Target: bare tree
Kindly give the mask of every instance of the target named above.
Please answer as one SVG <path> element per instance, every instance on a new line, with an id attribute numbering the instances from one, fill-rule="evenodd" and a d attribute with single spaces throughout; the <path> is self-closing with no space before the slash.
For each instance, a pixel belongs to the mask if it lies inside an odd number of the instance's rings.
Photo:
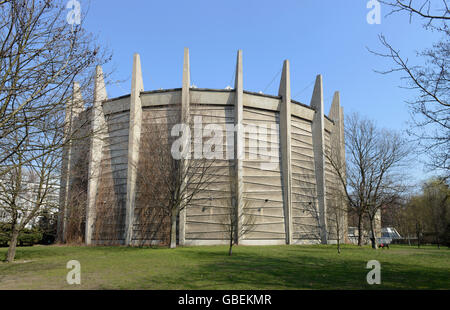
<path id="1" fill-rule="evenodd" d="M 6 262 L 12 262 L 15 256 L 17 239 L 21 231 L 52 204 L 54 206 L 56 198 L 55 194 L 58 188 L 58 175 L 60 152 L 46 152 L 46 145 L 55 143 L 55 140 L 59 139 L 60 133 L 57 127 L 55 129 L 54 117 L 49 116 L 34 125 L 40 130 L 29 132 L 27 138 L 23 140 L 20 147 L 16 151 L 14 155 L 9 157 L 6 162 L 15 168 L 9 171 L 0 179 L 0 207 L 8 216 L 11 229 L 11 233 L 9 246 L 6 258 Z M 22 140 L 22 137 L 17 136 L 15 141 Z M 34 158 L 31 162 L 30 157 Z"/>
<path id="2" fill-rule="evenodd" d="M 437 1 L 425 0 L 418 1 L 408 0 L 395 0 L 385 1 L 381 0 L 380 2 L 386 5 L 392 9 L 389 15 L 399 12 L 403 12 L 407 13 L 410 17 L 410 22 L 415 15 L 427 19 L 427 25 L 431 25 L 435 21 L 441 21 L 450 20 L 450 15 L 449 6 L 446 0 Z M 439 3 L 437 7 L 435 3 Z"/>
<path id="3" fill-rule="evenodd" d="M 71 156 L 71 162 L 69 174 L 68 173 L 70 191 L 66 195 L 66 201 L 64 202 L 64 206 L 60 206 L 64 216 L 60 218 L 65 218 L 64 241 L 69 244 L 82 244 L 85 239 L 85 219 L 87 203 L 88 173 L 88 162 L 89 148 L 88 139 L 79 138 L 71 141 L 71 148 L 76 149 Z M 86 137 L 90 134 L 87 126 L 82 126 L 85 128 L 79 128 L 79 132 L 78 136 Z M 82 118 L 81 120 L 82 125 L 86 124 Z"/>
<path id="4" fill-rule="evenodd" d="M 55 167 L 61 156 L 61 148 L 74 139 L 63 135 L 63 128 L 68 126 L 63 114 L 67 108 L 71 109 L 72 85 L 77 80 L 82 91 L 88 90 L 93 81 L 90 68 L 109 61 L 110 57 L 96 44 L 93 36 L 82 28 L 84 18 L 81 18 L 79 25 L 70 25 L 66 19 L 67 14 L 64 1 L 55 1 L 17 0 L 17 1 L 0 1 L 0 176 L 2 183 L 1 193 L 9 202 L 1 205 L 10 213 L 15 228 L 11 241 L 7 261 L 14 260 L 15 247 L 14 236 L 39 214 L 46 191 L 45 185 L 38 190 L 38 198 L 30 204 L 34 206 L 24 210 L 21 195 L 27 181 L 22 179 L 32 172 L 43 186 L 47 183 L 45 179 L 51 177 L 57 180 L 59 172 Z M 17 218 L 19 214 L 26 214 L 19 222 Z M 76 129 L 70 132 L 76 135 Z M 6 190 L 13 187 L 14 191 Z"/>
<path id="5" fill-rule="evenodd" d="M 96 215 L 93 232 L 93 239 L 105 245 L 119 245 L 118 241 L 123 237 L 123 233 L 120 228 L 121 224 L 121 206 L 117 198 L 114 188 L 113 180 L 109 177 L 100 176 L 99 183 L 102 184 L 97 195 L 96 204 Z"/>
<path id="6" fill-rule="evenodd" d="M 328 223 L 327 227 L 329 238 L 336 240 L 338 255 L 341 251 L 341 241 L 346 240 L 348 231 L 347 227 L 348 217 L 348 205 L 344 189 L 346 182 L 342 183 L 339 176 L 333 168 L 330 158 L 332 158 L 334 165 L 340 169 L 343 179 L 346 179 L 346 167 L 344 150 L 337 146 L 335 140 L 335 144 L 325 147 L 325 160 L 326 166 L 331 168 L 327 176 L 327 180 L 328 180 L 326 189 L 327 199 L 327 209 L 326 220 Z"/>
<path id="7" fill-rule="evenodd" d="M 399 13 L 407 13 L 410 17 L 410 24 L 415 16 L 423 22 L 425 29 L 441 34 L 442 38 L 431 47 L 417 53 L 418 58 L 416 64 L 413 64 L 382 35 L 379 36 L 381 44 L 385 47 L 385 52 L 371 52 L 379 56 L 390 59 L 393 65 L 390 69 L 378 72 L 383 74 L 400 73 L 407 84 L 405 88 L 410 89 L 417 93 L 417 97 L 407 102 L 411 108 L 413 119 L 413 126 L 410 131 L 411 135 L 417 138 L 420 146 L 420 150 L 429 156 L 430 160 L 427 164 L 430 168 L 443 172 L 446 177 L 450 177 L 450 105 L 449 101 L 450 87 L 449 67 L 450 51 L 450 30 L 448 26 L 448 20 L 450 20 L 450 12 L 447 0 L 438 1 L 424 0 L 419 1 L 405 0 L 380 1 L 392 9 L 388 15 Z"/>
<path id="8" fill-rule="evenodd" d="M 160 225 L 170 219 L 170 248 L 175 248 L 177 240 L 177 219 L 182 211 L 186 209 L 197 195 L 208 187 L 217 177 L 217 170 L 215 158 L 209 159 L 205 157 L 197 158 L 193 155 L 193 147 L 188 147 L 191 142 L 190 131 L 192 124 L 180 124 L 180 105 L 174 105 L 163 112 L 164 116 L 153 122 L 147 123 L 143 126 L 143 135 L 141 141 L 141 153 L 138 171 L 138 179 L 140 184 L 148 184 L 141 187 L 142 191 L 139 195 L 141 200 L 145 197 L 146 204 L 140 204 L 144 208 L 151 209 L 160 214 L 158 217 Z M 174 152 L 183 154 L 181 158 L 174 156 Z M 176 139 L 176 135 L 181 133 L 181 137 Z"/>
<path id="9" fill-rule="evenodd" d="M 84 90 L 91 84 L 92 78 L 87 69 L 99 64 L 103 64 L 110 59 L 99 46 L 94 43 L 94 38 L 82 28 L 83 18 L 80 25 L 70 25 L 66 19 L 65 1 L 55 1 L 18 0 L 0 2 L 0 151 L 1 176 L 16 168 L 10 162 L 6 166 L 6 162 L 20 150 L 32 131 L 34 124 L 48 114 L 63 113 L 70 98 L 72 85 L 76 78 Z M 27 161 L 31 162 L 38 156 L 43 156 L 58 149 L 65 141 L 62 136 L 57 140 L 53 141 L 53 145 L 46 145 L 46 152 L 37 153 L 33 156 L 27 156 Z M 64 127 L 63 121 L 59 121 L 60 129 Z M 13 139 L 20 136 L 18 140 Z"/>
<path id="10" fill-rule="evenodd" d="M 234 203 L 236 200 L 233 194 L 228 199 L 224 199 L 221 209 L 220 224 L 224 231 L 225 237 L 229 244 L 228 256 L 232 256 L 232 251 L 233 245 L 238 244 L 243 237 L 256 229 L 256 217 L 250 210 L 251 204 L 248 199 L 243 198 L 243 205 L 239 206 Z M 230 182 L 231 188 L 235 188 L 235 179 L 230 176 Z"/>
<path id="11" fill-rule="evenodd" d="M 378 129 L 372 121 L 362 118 L 357 114 L 353 114 L 346 121 L 345 131 L 346 139 L 347 161 L 345 171 L 341 162 L 336 160 L 333 156 L 326 155 L 341 183 L 350 208 L 358 217 L 358 245 L 362 245 L 363 225 L 364 214 L 369 218 L 372 246 L 376 248 L 375 220 L 382 206 L 395 200 L 404 189 L 399 176 L 399 169 L 403 164 L 409 150 L 401 136 L 393 132 Z"/>
<path id="12" fill-rule="evenodd" d="M 344 233 L 345 233 L 346 219 L 348 211 L 347 203 L 345 195 L 340 188 L 336 188 L 335 190 L 331 191 L 327 206 L 328 217 L 328 221 L 330 222 L 329 228 L 330 230 L 334 229 L 333 233 L 335 234 L 336 238 L 337 250 L 340 255 L 341 251 L 341 241 L 345 240 Z"/>
<path id="13" fill-rule="evenodd" d="M 366 173 L 369 173 L 369 183 L 372 183 L 369 188 L 372 192 L 368 194 L 366 214 L 369 220 L 371 235 L 372 247 L 377 248 L 375 228 L 376 221 L 381 221 L 381 210 L 384 206 L 392 204 L 400 200 L 403 193 L 405 193 L 407 187 L 404 183 L 404 173 L 398 170 L 404 166 L 404 160 L 410 151 L 405 142 L 397 133 L 386 130 L 380 130 L 378 133 L 375 157 Z"/>
<path id="14" fill-rule="evenodd" d="M 315 187 L 311 187 L 307 182 L 312 182 L 308 180 L 293 179 L 293 183 L 296 187 L 300 187 L 301 191 L 295 189 L 292 193 L 293 199 L 302 203 L 293 204 L 292 209 L 300 213 L 298 214 L 301 216 L 293 217 L 293 223 L 298 227 L 301 238 L 312 240 L 321 240 L 322 223 L 318 206 L 316 191 Z"/>
<path id="15" fill-rule="evenodd" d="M 176 241 L 176 227 L 172 227 L 172 211 L 177 207 L 173 205 L 177 203 L 172 197 L 177 195 L 177 191 L 180 184 L 176 179 L 176 172 L 173 170 L 178 168 L 177 163 L 173 161 L 170 151 L 170 137 L 167 123 L 145 124 L 143 131 L 140 150 L 141 154 L 138 165 L 137 184 L 138 190 L 136 200 L 136 223 L 139 228 L 136 238 L 144 242 L 144 240 L 152 240 L 161 244 L 171 244 L 171 237 Z M 176 225 L 176 220 L 177 212 L 173 211 Z M 172 236 L 171 229 L 175 231 L 175 236 Z"/>

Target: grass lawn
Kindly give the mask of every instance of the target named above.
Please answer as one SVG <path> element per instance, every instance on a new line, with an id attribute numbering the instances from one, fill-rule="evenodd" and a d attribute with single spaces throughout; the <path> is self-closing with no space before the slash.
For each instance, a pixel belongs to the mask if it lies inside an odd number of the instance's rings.
<path id="1" fill-rule="evenodd" d="M 368 247 L 344 246 L 341 254 L 337 254 L 335 246 L 269 246 L 235 247 L 233 257 L 227 257 L 227 246 L 191 247 L 173 249 L 162 248 L 93 247 L 39 246 L 18 248 L 15 263 L 11 264 L 0 262 L 0 289 L 225 289 L 390 289 L 450 289 L 450 252 L 448 248 L 425 247 L 420 249 L 406 246 L 393 246 L 388 250 L 373 250 Z M 78 260 L 81 264 L 81 285 L 67 285 L 66 280 L 67 271 L 66 264 L 69 260 Z M 365 268 L 368 260 L 379 260 L 381 267 L 381 285 L 367 285 L 366 276 L 369 270 Z M 0 260 L 6 255 L 7 248 L 0 248 Z"/>

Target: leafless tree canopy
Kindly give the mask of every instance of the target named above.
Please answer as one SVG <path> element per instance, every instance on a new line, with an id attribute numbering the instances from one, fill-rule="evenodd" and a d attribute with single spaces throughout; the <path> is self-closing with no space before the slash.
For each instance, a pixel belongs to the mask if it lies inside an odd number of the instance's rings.
<path id="1" fill-rule="evenodd" d="M 371 52 L 379 56 L 390 59 L 392 66 L 389 70 L 378 71 L 383 74 L 400 73 L 402 78 L 406 83 L 404 87 L 412 90 L 418 95 L 413 99 L 407 101 L 411 109 L 413 120 L 413 124 L 410 134 L 416 138 L 420 146 L 420 150 L 428 155 L 430 159 L 427 164 L 432 169 L 443 172 L 446 177 L 450 177 L 450 96 L 450 78 L 449 74 L 450 46 L 450 29 L 448 25 L 450 18 L 450 12 L 447 0 L 434 1 L 428 0 L 415 1 L 411 0 L 393 0 L 389 1 L 380 1 L 392 9 L 388 15 L 402 13 L 409 14 L 410 22 L 421 21 L 426 30 L 440 34 L 442 38 L 430 47 L 418 52 L 415 64 L 407 58 L 383 35 L 378 36 L 385 51 L 381 52 Z"/>
<path id="2" fill-rule="evenodd" d="M 109 61 L 110 57 L 95 42 L 95 38 L 83 29 L 83 17 L 80 24 L 70 25 L 66 19 L 68 12 L 65 7 L 65 1 L 35 0 L 16 0 L 14 1 L 0 1 L 0 178 L 2 182 L 0 193 L 2 200 L 0 207 L 5 209 L 10 216 L 12 228 L 12 235 L 7 260 L 13 261 L 18 233 L 40 213 L 48 192 L 56 187 L 53 180 L 58 180 L 62 147 L 71 141 L 71 137 L 64 137 L 64 129 L 66 125 L 65 112 L 66 108 L 72 109 L 72 88 L 74 80 L 79 83 L 82 91 L 92 94 L 88 85 L 92 85 L 94 67 Z M 38 183 L 37 196 L 26 204 L 17 202 L 25 185 L 24 175 L 34 175 Z M 86 96 L 86 103 L 93 102 Z M 20 213 L 22 220 L 17 220 Z"/>
<path id="3" fill-rule="evenodd" d="M 56 194 L 59 183 L 58 172 L 60 164 L 60 152 L 47 152 L 47 145 L 53 145 L 60 138 L 61 134 L 53 121 L 55 117 L 50 114 L 34 122 L 33 130 L 38 130 L 39 135 L 35 137 L 35 132 L 30 131 L 30 136 L 23 138 L 16 132 L 17 137 L 15 141 L 22 140 L 19 146 L 13 155 L 8 158 L 7 162 L 12 168 L 0 178 L 0 209 L 8 215 L 8 221 L 11 227 L 11 237 L 10 246 L 7 255 L 7 261 L 11 262 L 14 258 L 18 234 L 31 222 L 49 208 L 57 208 Z"/>
<path id="4" fill-rule="evenodd" d="M 341 252 L 341 243 L 344 243 L 346 240 L 346 236 L 347 232 L 346 228 L 347 224 L 348 204 L 345 195 L 340 186 L 339 186 L 329 191 L 329 198 L 327 201 L 327 220 L 329 224 L 327 227 L 329 231 L 329 235 L 334 237 L 336 241 L 338 254 Z M 341 183 L 338 184 L 342 185 Z"/>
<path id="5" fill-rule="evenodd" d="M 79 82 L 84 90 L 91 82 L 93 69 L 95 65 L 102 64 L 110 59 L 99 46 L 95 44 L 93 36 L 86 32 L 81 25 L 69 25 L 66 19 L 67 12 L 64 1 L 57 1 L 15 0 L 15 1 L 0 1 L 0 163 L 2 167 L 0 174 L 7 173 L 6 165 L 12 170 L 11 162 L 6 161 L 16 154 L 26 140 L 37 140 L 40 133 L 35 124 L 49 113 L 61 116 L 52 120 L 62 129 L 64 125 L 64 111 L 72 93 L 72 84 L 75 80 Z M 60 147 L 63 142 L 61 137 L 46 146 L 46 153 L 51 152 Z M 26 159 L 31 161 L 36 158 L 32 156 Z"/>
<path id="6" fill-rule="evenodd" d="M 421 0 L 417 1 L 411 0 L 393 0 L 389 1 L 379 1 L 392 9 L 388 15 L 400 12 L 406 12 L 410 17 L 410 22 L 415 15 L 428 19 L 427 25 L 431 25 L 435 20 L 450 20 L 450 13 L 448 4 L 446 0 L 438 0 L 434 1 L 428 0 Z"/>
<path id="7" fill-rule="evenodd" d="M 180 124 L 181 118 L 181 108 L 179 104 L 167 109 L 163 118 L 153 122 L 145 122 L 141 142 L 139 163 L 137 168 L 138 174 L 137 180 L 138 188 L 135 218 L 141 228 L 138 230 L 141 240 L 149 240 L 147 236 L 157 236 L 156 240 L 170 242 L 171 247 L 176 247 L 177 219 L 181 211 L 185 210 L 199 193 L 207 188 L 217 177 L 217 170 L 214 159 L 196 158 L 193 154 L 194 147 L 191 147 L 191 158 L 176 159 L 172 153 L 172 147 L 177 137 L 172 136 L 172 129 L 175 124 Z M 146 213 L 147 217 L 137 217 Z M 193 123 L 188 125 L 193 128 Z"/>
<path id="8" fill-rule="evenodd" d="M 250 211 L 252 204 L 250 200 L 244 197 L 242 206 L 235 205 L 236 200 L 234 195 L 232 195 L 227 199 L 222 199 L 220 210 L 220 219 L 219 223 L 224 233 L 224 239 L 228 241 L 229 247 L 228 255 L 232 256 L 232 249 L 234 244 L 238 244 L 243 237 L 256 230 L 257 226 L 257 218 L 255 214 Z M 231 188 L 235 188 L 236 180 L 233 174 L 230 178 L 230 182 Z"/>
<path id="9" fill-rule="evenodd" d="M 345 172 L 333 156 L 327 156 L 341 182 L 350 208 L 358 217 L 359 221 L 358 225 L 359 235 L 358 245 L 362 243 L 362 221 L 364 216 L 368 217 L 372 233 L 374 237 L 374 222 L 377 214 L 382 206 L 389 204 L 396 200 L 404 190 L 404 177 L 401 169 L 410 150 L 402 137 L 394 132 L 377 128 L 373 121 L 361 118 L 357 113 L 347 117 L 345 129 L 347 159 Z"/>

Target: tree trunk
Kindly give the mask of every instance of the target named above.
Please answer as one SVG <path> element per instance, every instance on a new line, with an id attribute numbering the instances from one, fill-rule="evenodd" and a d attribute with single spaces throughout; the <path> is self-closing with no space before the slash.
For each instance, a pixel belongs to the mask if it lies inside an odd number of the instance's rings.
<path id="1" fill-rule="evenodd" d="M 418 224 L 416 224 L 416 229 L 417 243 L 419 249 L 420 247 L 420 230 Z"/>
<path id="2" fill-rule="evenodd" d="M 177 214 L 174 210 L 172 213 L 171 220 L 171 226 L 170 243 L 170 248 L 176 248 L 177 237 L 176 234 L 176 226 Z"/>
<path id="3" fill-rule="evenodd" d="M 335 218 L 336 222 L 336 226 L 337 242 L 337 247 L 338 253 L 339 255 L 341 251 L 340 246 L 340 229 L 339 214 L 336 212 Z"/>
<path id="4" fill-rule="evenodd" d="M 358 217 L 358 246 L 362 246 L 362 214 L 359 214 Z"/>
<path id="5" fill-rule="evenodd" d="M 19 232 L 17 229 L 13 229 L 11 238 L 10 243 L 7 254 L 6 261 L 9 263 L 13 262 L 15 257 L 17 243 Z"/>
<path id="6" fill-rule="evenodd" d="M 370 223 L 371 235 L 371 245 L 373 249 L 377 249 L 378 248 L 376 240 L 375 228 L 373 227 L 375 226 L 374 224 L 375 216 L 373 219 L 369 218 Z"/>
<path id="7" fill-rule="evenodd" d="M 231 236 L 230 240 L 229 249 L 229 254 L 228 252 L 229 256 L 232 256 L 232 251 L 233 243 L 233 239 Z"/>

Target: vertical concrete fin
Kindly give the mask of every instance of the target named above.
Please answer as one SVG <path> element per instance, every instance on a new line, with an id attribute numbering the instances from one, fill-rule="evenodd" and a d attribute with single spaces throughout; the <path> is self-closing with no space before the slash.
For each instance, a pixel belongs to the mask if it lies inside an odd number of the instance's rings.
<path id="1" fill-rule="evenodd" d="M 189 49 L 184 47 L 183 73 L 182 82 L 181 107 L 181 122 L 190 126 L 190 64 Z M 186 222 L 186 211 L 183 207 L 179 214 L 179 245 L 185 245 L 185 238 L 186 234 L 185 230 Z M 183 169 L 187 169 L 186 168 L 188 164 L 187 159 L 184 159 Z M 183 181 L 182 186 L 186 186 L 186 180 L 181 180 Z M 188 143 L 191 143 L 191 141 L 184 141 L 186 147 Z M 185 173 L 181 174 L 185 176 Z M 181 191 L 184 192 L 184 189 Z"/>
<path id="2" fill-rule="evenodd" d="M 235 171 L 234 176 L 235 180 L 231 183 L 235 186 L 233 190 L 235 196 L 233 200 L 234 202 L 233 208 L 236 208 L 237 220 L 237 232 L 242 232 L 244 207 L 243 190 L 243 157 L 244 143 L 243 112 L 243 63 L 242 50 L 238 50 L 237 55 L 236 65 L 235 88 L 234 116 L 235 134 L 235 145 L 234 149 L 235 155 Z M 240 233 L 235 235 L 237 236 L 235 241 L 238 245 L 242 237 Z"/>
<path id="3" fill-rule="evenodd" d="M 125 245 L 131 245 L 133 229 L 136 192 L 137 166 L 139 161 L 139 154 L 142 117 L 142 107 L 140 95 L 144 88 L 142 75 L 140 58 L 139 54 L 134 54 L 133 67 L 130 101 L 130 117 L 129 130 L 128 153 L 127 182 L 126 214 L 125 223 Z"/>
<path id="4" fill-rule="evenodd" d="M 291 99 L 290 76 L 289 60 L 285 60 L 283 66 L 279 90 L 279 96 L 281 96 L 282 100 L 280 108 L 280 133 L 281 155 L 281 164 L 282 174 L 283 192 L 284 210 L 286 241 L 287 244 L 292 244 L 292 204 L 291 191 L 292 193 L 291 172 Z"/>
<path id="5" fill-rule="evenodd" d="M 103 71 L 101 66 L 97 66 L 96 69 L 95 83 L 94 96 L 94 104 L 98 106 L 99 105 L 101 105 L 102 101 L 107 100 L 107 93 L 105 84 L 104 79 Z"/>
<path id="6" fill-rule="evenodd" d="M 341 168 L 343 173 L 345 174 L 345 145 L 344 122 L 344 113 L 343 108 L 340 104 L 340 94 L 338 90 L 334 94 L 332 103 L 329 114 L 329 118 L 333 120 L 334 124 L 332 133 L 333 139 L 332 137 L 333 149 L 338 150 L 336 155 L 340 161 Z"/>
<path id="7" fill-rule="evenodd" d="M 332 156 L 336 157 L 335 160 L 340 160 L 340 165 L 342 164 L 341 151 L 341 147 L 343 135 L 343 129 L 342 125 L 343 123 L 341 118 L 342 114 L 340 103 L 340 95 L 337 90 L 334 94 L 332 104 L 330 108 L 329 114 L 329 118 L 334 121 L 333 127 L 331 133 L 331 142 L 332 150 L 335 150 Z"/>
<path id="8" fill-rule="evenodd" d="M 60 212 L 60 229 L 61 233 L 60 241 L 65 242 L 65 237 L 68 213 L 66 206 L 69 200 L 70 195 L 71 173 L 73 147 L 72 138 L 76 133 L 78 128 L 76 128 L 79 124 L 78 119 L 80 114 L 84 109 L 84 102 L 82 96 L 80 84 L 74 81 L 72 91 L 72 97 L 67 104 L 65 114 L 65 124 L 64 128 L 65 144 L 63 152 L 62 170 L 61 177 L 61 185 L 63 189 L 60 194 L 60 203 L 63 208 Z"/>
<path id="9" fill-rule="evenodd" d="M 324 108 L 322 75 L 317 75 L 310 106 L 315 110 L 312 126 L 313 149 L 314 153 L 315 173 L 317 193 L 319 218 L 320 234 L 322 244 L 328 244 L 326 213 L 325 180 L 325 154 L 324 131 Z"/>
<path id="10" fill-rule="evenodd" d="M 60 208 L 58 216 L 58 222 L 57 233 L 59 242 L 65 242 L 65 228 L 66 220 L 65 215 L 66 209 L 65 205 L 67 201 L 68 191 L 68 186 L 70 155 L 70 137 L 72 118 L 72 108 L 73 98 L 75 94 L 73 91 L 71 100 L 67 101 L 65 109 L 64 133 L 64 142 L 61 166 L 60 190 L 59 195 L 59 202 Z M 71 88 L 74 92 L 74 83 Z"/>
<path id="11" fill-rule="evenodd" d="M 333 120 L 333 125 L 331 131 L 331 137 L 330 141 L 331 145 L 331 151 L 330 155 L 336 168 L 339 169 L 339 172 L 345 175 L 345 154 L 342 154 L 343 134 L 342 110 L 340 106 L 340 94 L 337 90 L 334 94 L 328 117 Z M 345 194 L 341 181 L 336 171 L 332 168 L 333 183 L 335 184 L 333 188 L 340 191 L 336 191 L 335 193 L 331 193 L 330 199 L 334 200 L 334 203 L 340 208 L 344 208 L 345 204 L 342 198 Z M 340 228 L 341 234 L 340 238 L 345 241 L 347 232 L 346 226 L 346 217 L 344 214 L 340 220 L 341 226 Z"/>
<path id="12" fill-rule="evenodd" d="M 242 50 L 238 50 L 237 55 L 236 63 L 235 82 L 235 89 L 238 90 L 243 90 L 243 55 Z"/>
<path id="13" fill-rule="evenodd" d="M 101 66 L 96 67 L 94 86 L 94 100 L 91 115 L 91 135 L 90 153 L 88 177 L 87 207 L 86 214 L 85 241 L 86 245 L 91 245 L 96 213 L 96 197 L 98 189 L 100 173 L 100 166 L 102 155 L 103 142 L 106 134 L 106 124 L 105 117 L 101 103 L 107 99 L 106 85 L 105 87 L 103 72 Z"/>
<path id="14" fill-rule="evenodd" d="M 74 82 L 73 85 L 73 90 L 72 113 L 72 119 L 78 117 L 80 113 L 84 110 L 84 102 L 82 96 L 80 84 L 78 82 Z"/>
<path id="15" fill-rule="evenodd" d="M 185 47 L 184 52 L 183 70 L 182 87 L 182 121 L 186 123 L 188 123 L 189 119 L 190 97 L 190 62 L 189 49 Z"/>
<path id="16" fill-rule="evenodd" d="M 339 121 L 340 119 L 340 147 L 341 159 L 343 166 L 343 170 L 345 176 L 346 173 L 346 166 L 345 139 L 345 126 L 344 113 L 344 109 L 341 105 L 339 111 L 340 116 Z"/>
<path id="17" fill-rule="evenodd" d="M 290 96 L 290 70 L 289 61 L 287 60 L 285 60 L 283 64 L 282 72 L 281 77 L 279 88 L 279 92 L 278 94 L 279 96 L 283 96 L 284 94 L 289 93 L 289 98 Z"/>
<path id="18" fill-rule="evenodd" d="M 136 53 L 133 57 L 133 62 L 132 83 L 132 93 L 136 93 L 139 92 L 139 93 L 144 90 L 144 87 L 142 73 L 140 55 Z"/>
<path id="19" fill-rule="evenodd" d="M 329 115 L 328 113 L 329 118 L 336 122 L 340 117 L 340 94 L 337 90 L 334 94 L 331 107 L 330 108 Z"/>
<path id="20" fill-rule="evenodd" d="M 323 86 L 322 75 L 317 75 L 316 78 L 315 84 L 311 100 L 310 106 L 317 112 L 321 109 L 322 111 L 322 117 L 323 115 Z"/>
<path id="21" fill-rule="evenodd" d="M 339 110 L 340 118 L 339 116 L 340 124 L 340 144 L 339 148 L 340 152 L 343 175 L 344 180 L 346 180 L 346 166 L 345 135 L 344 108 L 340 105 L 340 101 L 339 103 Z M 349 242 L 348 237 L 348 220 L 347 213 L 344 213 L 343 230 L 344 240 L 345 244 Z"/>

